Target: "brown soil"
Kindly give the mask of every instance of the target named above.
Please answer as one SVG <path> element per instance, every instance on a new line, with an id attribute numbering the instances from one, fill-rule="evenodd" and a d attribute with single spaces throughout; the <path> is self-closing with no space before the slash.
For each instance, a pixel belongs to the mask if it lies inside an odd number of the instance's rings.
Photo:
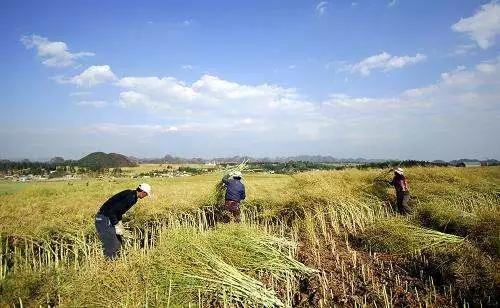
<path id="1" fill-rule="evenodd" d="M 294 307 L 352 307 L 356 304 L 381 307 L 387 306 L 382 292 L 384 284 L 393 307 L 414 307 L 425 306 L 425 299 L 427 299 L 427 306 L 442 307 L 454 307 L 457 305 L 444 295 L 434 291 L 432 287 L 419 278 L 410 276 L 403 268 L 403 260 L 399 260 L 394 256 L 378 254 L 375 256 L 361 250 L 355 250 L 347 245 L 345 240 L 340 238 L 335 243 L 335 248 L 333 254 L 331 245 L 321 238 L 318 248 L 309 240 L 305 232 L 301 232 L 298 253 L 298 260 L 306 265 L 318 269 L 321 274 L 311 277 L 305 277 L 300 280 L 300 287 L 294 298 Z M 361 269 L 361 265 L 371 273 L 364 275 Z M 354 250 L 356 255 L 356 262 L 353 261 Z"/>

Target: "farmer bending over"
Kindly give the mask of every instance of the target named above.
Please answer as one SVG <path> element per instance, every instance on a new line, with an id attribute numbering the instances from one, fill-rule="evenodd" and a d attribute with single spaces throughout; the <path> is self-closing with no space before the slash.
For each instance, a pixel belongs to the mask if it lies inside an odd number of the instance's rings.
<path id="1" fill-rule="evenodd" d="M 228 179 L 222 179 L 223 183 L 226 188 L 225 201 L 225 209 L 230 212 L 234 220 L 239 223 L 241 221 L 240 214 L 241 214 L 240 207 L 240 202 L 245 199 L 245 186 L 241 183 L 242 173 L 239 171 L 234 171 Z"/>
<path id="2" fill-rule="evenodd" d="M 388 183 L 394 186 L 396 193 L 397 205 L 397 209 L 400 214 L 405 214 L 410 213 L 411 209 L 409 208 L 408 203 L 410 197 L 408 184 L 402 168 L 397 168 L 394 172 L 394 176 L 393 180 Z"/>
<path id="3" fill-rule="evenodd" d="M 95 223 L 98 235 L 103 245 L 105 257 L 111 260 L 116 258 L 120 249 L 122 242 L 122 238 L 125 230 L 122 223 L 122 215 L 130 209 L 137 201 L 151 194 L 151 185 L 144 183 L 134 190 L 125 190 L 116 194 L 110 198 L 102 205 L 95 218 Z"/>

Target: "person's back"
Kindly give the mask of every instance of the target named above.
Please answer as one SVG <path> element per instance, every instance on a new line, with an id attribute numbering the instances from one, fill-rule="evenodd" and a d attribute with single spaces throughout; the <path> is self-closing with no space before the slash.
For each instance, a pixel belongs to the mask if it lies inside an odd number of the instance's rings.
<path id="1" fill-rule="evenodd" d="M 245 188 L 241 181 L 233 178 L 224 181 L 226 188 L 225 200 L 229 200 L 233 201 L 238 202 L 245 199 Z"/>
<path id="2" fill-rule="evenodd" d="M 135 190 L 128 189 L 120 192 L 116 194 L 107 200 L 101 207 L 98 212 L 98 214 L 102 214 L 110 219 L 112 225 L 116 225 L 122 218 L 123 214 L 129 210 L 137 201 L 137 195 Z"/>
<path id="3" fill-rule="evenodd" d="M 241 182 L 242 173 L 236 170 L 229 179 L 223 179 L 223 182 L 226 189 L 225 200 L 225 209 L 231 213 L 233 217 L 236 222 L 241 222 L 240 216 L 241 212 L 240 207 L 240 202 L 246 198 L 245 189 L 244 185 Z"/>
<path id="4" fill-rule="evenodd" d="M 396 173 L 391 183 L 394 187 L 397 192 L 408 192 L 409 190 L 408 184 L 406 178 L 403 174 Z"/>

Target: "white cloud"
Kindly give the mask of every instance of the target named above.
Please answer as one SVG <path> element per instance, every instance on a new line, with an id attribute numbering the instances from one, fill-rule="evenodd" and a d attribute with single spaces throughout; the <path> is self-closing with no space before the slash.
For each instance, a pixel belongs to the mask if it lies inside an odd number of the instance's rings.
<path id="1" fill-rule="evenodd" d="M 86 132 L 95 133 L 104 133 L 116 135 L 133 135 L 138 136 L 139 134 L 144 137 L 145 136 L 149 136 L 160 133 L 165 133 L 176 132 L 185 129 L 184 127 L 178 128 L 180 127 L 165 125 L 136 124 L 125 124 L 105 123 L 100 124 L 96 124 L 87 126 L 82 129 Z"/>
<path id="2" fill-rule="evenodd" d="M 453 31 L 467 34 L 470 38 L 476 42 L 479 47 L 486 49 L 490 47 L 494 44 L 496 36 L 500 35 L 500 5 L 495 1 L 481 6 L 480 10 L 472 16 L 467 18 L 463 18 L 451 27 Z"/>
<path id="3" fill-rule="evenodd" d="M 172 111 L 177 110 L 184 114 L 194 108 L 199 111 L 209 110 L 213 111 L 223 109 L 227 111 L 247 108 L 253 112 L 269 111 L 274 109 L 289 110 L 307 108 L 310 104 L 300 99 L 295 89 L 288 89 L 277 86 L 265 84 L 254 86 L 244 85 L 228 81 L 212 75 L 203 75 L 200 79 L 189 85 L 172 77 L 126 77 L 119 80 L 116 85 L 127 90 L 120 94 L 120 100 L 123 106 L 141 105 L 146 108 L 155 109 L 164 109 Z"/>
<path id="4" fill-rule="evenodd" d="M 126 77 L 119 80 L 116 85 L 123 89 L 119 96 L 120 105 L 125 108 L 133 108 L 151 112 L 158 116 L 185 124 L 184 130 L 215 131 L 219 130 L 230 131 L 245 131 L 260 132 L 274 129 L 283 130 L 285 126 L 294 131 L 300 126 L 302 132 L 308 139 L 315 134 L 305 134 L 305 127 L 313 127 L 305 123 L 318 122 L 316 127 L 328 122 L 318 111 L 317 107 L 312 103 L 302 98 L 295 89 L 266 84 L 256 85 L 246 85 L 228 81 L 212 75 L 203 75 L 200 79 L 189 85 L 172 77 Z"/>
<path id="5" fill-rule="evenodd" d="M 442 73 L 440 79 L 437 83 L 424 87 L 406 90 L 396 97 L 382 98 L 358 97 L 354 97 L 344 94 L 334 94 L 322 105 L 338 108 L 346 108 L 360 110 L 368 112 L 382 113 L 391 109 L 398 109 L 429 110 L 429 108 L 444 108 L 447 110 L 458 108 L 481 107 L 494 107 L 498 109 L 500 106 L 500 85 L 500 57 L 494 60 L 483 62 L 477 65 L 472 69 L 468 69 L 463 66 L 459 66 L 453 71 Z"/>
<path id="6" fill-rule="evenodd" d="M 398 157 L 404 156 L 410 158 L 419 156 L 425 159 L 435 159 L 445 155 L 450 158 L 473 155 L 489 155 L 485 153 L 498 153 L 498 133 L 500 126 L 500 57 L 498 59 L 481 63 L 470 69 L 462 67 L 442 74 L 439 81 L 424 87 L 410 89 L 392 97 L 378 97 L 352 96 L 344 94 L 334 94 L 322 104 L 322 113 L 333 117 L 335 121 L 327 130 L 334 132 L 343 147 L 358 148 L 360 153 L 386 156 L 392 152 Z"/>
<path id="7" fill-rule="evenodd" d="M 197 66 L 191 65 L 189 64 L 185 64 L 187 65 L 183 65 L 180 67 L 184 70 L 194 70 L 198 68 Z"/>
<path id="8" fill-rule="evenodd" d="M 71 66 L 76 64 L 75 60 L 87 56 L 94 56 L 95 54 L 91 52 L 84 52 L 72 53 L 70 52 L 66 43 L 58 41 L 53 42 L 44 37 L 32 34 L 34 35 L 28 36 L 22 36 L 21 41 L 25 46 L 28 49 L 36 48 L 38 56 L 43 59 L 42 63 L 47 66 L 58 67 L 64 67 Z"/>
<path id="9" fill-rule="evenodd" d="M 472 53 L 476 46 L 475 44 L 463 44 L 456 46 L 454 51 L 452 55 L 464 55 Z"/>
<path id="10" fill-rule="evenodd" d="M 316 5 L 316 11 L 319 16 L 323 16 L 327 11 L 329 2 L 327 1 L 322 1 Z"/>
<path id="11" fill-rule="evenodd" d="M 380 70 L 385 72 L 388 71 L 402 68 L 406 66 L 420 62 L 426 59 L 425 55 L 418 53 L 414 56 L 393 56 L 386 52 L 384 52 L 379 54 L 368 57 L 364 59 L 357 63 L 351 65 L 347 65 L 343 70 L 346 70 L 352 73 L 358 73 L 364 76 L 368 76 L 372 70 Z"/>
<path id="12" fill-rule="evenodd" d="M 125 107 L 139 106 L 151 110 L 172 109 L 174 105 L 181 103 L 180 110 L 186 103 L 195 100 L 198 94 L 192 89 L 176 79 L 172 77 L 166 77 L 162 78 L 154 77 L 125 77 L 117 81 L 116 85 L 128 90 L 120 93 L 120 104 Z"/>
<path id="13" fill-rule="evenodd" d="M 187 132 L 192 133 L 200 133 L 215 132 L 223 130 L 229 130 L 233 132 L 244 131 L 264 131 L 262 123 L 259 123 L 260 127 L 255 128 L 256 120 L 251 118 L 245 118 L 243 119 L 236 119 L 220 122 L 192 122 L 175 125 L 143 124 L 128 124 L 102 123 L 89 125 L 82 129 L 86 132 L 103 134 L 104 133 L 112 135 L 140 135 L 143 137 L 149 137 L 160 134 L 166 134 Z"/>
<path id="14" fill-rule="evenodd" d="M 107 106 L 107 102 L 105 101 L 99 100 L 95 100 L 93 101 L 80 101 L 75 104 L 78 106 L 84 107 L 88 107 L 101 108 Z"/>
<path id="15" fill-rule="evenodd" d="M 117 78 L 108 65 L 102 65 L 100 66 L 92 66 L 88 68 L 80 74 L 70 78 L 61 77 L 59 76 L 54 78 L 57 82 L 62 83 L 69 83 L 74 84 L 80 87 L 92 87 L 99 84 L 114 82 Z"/>
<path id="16" fill-rule="evenodd" d="M 388 3 L 388 7 L 390 8 L 396 5 L 397 4 L 397 0 L 392 0 Z"/>
<path id="17" fill-rule="evenodd" d="M 348 95 L 340 93 L 330 95 L 328 100 L 323 103 L 325 105 L 335 107 L 346 108 L 367 109 L 384 107 L 385 108 L 396 108 L 400 106 L 401 101 L 396 98 L 381 98 L 359 97 L 352 97 Z"/>

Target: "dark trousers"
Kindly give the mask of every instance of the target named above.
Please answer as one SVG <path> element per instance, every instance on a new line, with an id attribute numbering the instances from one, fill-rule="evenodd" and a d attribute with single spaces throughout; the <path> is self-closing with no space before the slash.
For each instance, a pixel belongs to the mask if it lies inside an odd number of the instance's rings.
<path id="1" fill-rule="evenodd" d="M 397 191 L 396 193 L 397 205 L 397 209 L 400 214 L 406 214 L 411 212 L 411 210 L 409 206 L 408 207 L 408 203 L 410 196 L 409 192 Z"/>
<path id="2" fill-rule="evenodd" d="M 241 215 L 240 207 L 240 203 L 232 200 L 226 200 L 225 203 L 225 209 L 230 212 L 236 222 L 241 222 L 240 213 Z"/>
<path id="3" fill-rule="evenodd" d="M 115 231 L 115 227 L 111 224 L 110 219 L 106 216 L 98 214 L 95 218 L 95 224 L 98 235 L 100 240 L 101 240 L 106 258 L 111 259 L 115 259 L 118 255 L 121 246 L 121 242 Z"/>

